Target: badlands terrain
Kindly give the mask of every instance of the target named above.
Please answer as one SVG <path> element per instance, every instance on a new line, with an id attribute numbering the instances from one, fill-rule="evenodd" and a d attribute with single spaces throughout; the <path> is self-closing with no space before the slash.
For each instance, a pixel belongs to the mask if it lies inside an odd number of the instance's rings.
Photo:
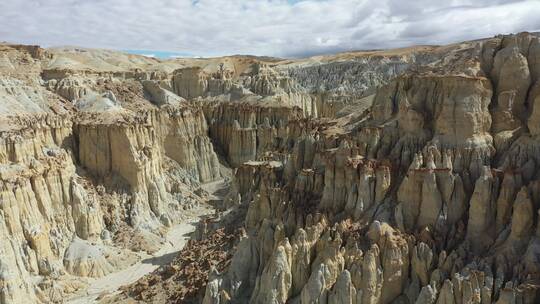
<path id="1" fill-rule="evenodd" d="M 0 44 L 0 303 L 47 303 L 364 304 L 387 303 L 488 304 L 540 304 L 540 36 L 529 32 L 440 46 L 422 46 L 391 50 L 353 52 L 291 60 L 267 57 L 237 56 L 202 59 L 157 59 L 111 51 L 69 47 L 44 49 L 37 46 Z"/>

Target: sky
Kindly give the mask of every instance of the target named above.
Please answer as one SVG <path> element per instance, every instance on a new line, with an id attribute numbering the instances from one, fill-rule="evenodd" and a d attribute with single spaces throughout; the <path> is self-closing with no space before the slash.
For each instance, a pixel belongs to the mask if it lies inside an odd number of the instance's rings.
<path id="1" fill-rule="evenodd" d="M 394 48 L 422 44 L 443 44 L 493 36 L 500 33 L 513 33 L 523 31 L 540 31 L 540 0 L 346 0 L 0 0 L 0 40 L 14 43 L 37 44 L 45 47 L 70 45 L 83 47 L 116 49 L 158 57 L 191 56 L 214 56 L 238 54 L 263 55 L 281 57 L 298 57 L 352 50 Z"/>

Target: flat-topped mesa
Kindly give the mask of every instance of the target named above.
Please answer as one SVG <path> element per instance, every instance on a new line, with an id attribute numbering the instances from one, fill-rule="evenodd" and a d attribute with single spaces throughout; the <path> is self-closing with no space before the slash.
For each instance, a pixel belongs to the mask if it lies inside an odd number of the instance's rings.
<path id="1" fill-rule="evenodd" d="M 25 52 L 29 54 L 35 59 L 43 59 L 48 56 L 52 55 L 38 45 L 20 45 L 14 44 L 16 45 L 10 45 L 8 46 L 19 51 Z"/>
<path id="2" fill-rule="evenodd" d="M 72 123 L 70 115 L 60 115 L 45 113 L 42 114 L 24 115 L 9 117 L 1 117 L 7 123 L 8 128 L 4 130 L 0 130 L 0 163 L 5 164 L 19 163 L 28 164 L 34 159 L 40 159 L 49 155 L 54 155 L 54 149 L 58 147 L 68 148 L 72 145 L 71 141 Z"/>
<path id="3" fill-rule="evenodd" d="M 171 91 L 171 81 L 166 73 L 142 71 L 138 70 L 122 72 L 101 72 L 90 70 L 75 71 L 68 69 L 52 69 L 50 70 L 45 70 L 40 74 L 46 82 L 45 87 L 49 90 L 63 97 L 72 102 L 76 102 L 79 99 L 89 94 L 101 92 L 103 87 L 111 83 L 119 85 L 126 81 L 140 81 L 149 94 L 153 96 L 156 94 L 156 89 L 153 89 L 149 84 L 155 83 L 161 87 L 165 87 L 170 94 L 174 95 Z M 158 103 L 163 103 L 160 97 Z M 180 99 L 177 95 L 175 98 Z M 166 99 L 173 99 L 171 97 Z"/>
<path id="4" fill-rule="evenodd" d="M 171 107 L 168 114 L 163 118 L 164 122 L 162 123 L 167 129 L 167 134 L 163 141 L 166 156 L 176 161 L 202 183 L 214 181 L 221 177 L 219 161 L 208 134 L 209 130 L 202 109 L 198 108 L 189 108 L 179 111 Z"/>
<path id="5" fill-rule="evenodd" d="M 495 153 L 493 138 L 491 134 L 491 124 L 490 105 L 493 93 L 491 82 L 485 77 L 481 68 L 481 41 L 460 47 L 451 53 L 453 60 L 444 61 L 438 65 L 427 65 L 399 76 L 377 90 L 371 108 L 368 112 L 369 117 L 353 131 L 359 135 L 357 141 L 360 148 L 371 157 L 389 158 L 405 171 L 408 167 L 414 154 L 422 150 L 424 146 L 436 146 L 440 151 L 451 149 L 453 155 L 460 154 L 460 163 L 454 166 L 454 170 L 459 171 L 485 164 L 489 164 Z M 440 65 L 450 67 L 446 70 L 441 69 Z M 365 131 L 373 127 L 378 128 L 374 131 Z M 481 160 L 480 164 L 475 163 L 477 158 Z"/>
<path id="6" fill-rule="evenodd" d="M 471 42 L 442 46 L 418 46 L 400 49 L 348 52 L 333 55 L 321 56 L 297 60 L 291 60 L 275 67 L 275 68 L 294 79 L 296 83 L 312 96 L 316 103 L 319 117 L 337 117 L 342 110 L 361 106 L 365 103 L 362 99 L 372 96 L 376 93 L 377 89 L 387 84 L 397 77 L 425 67 L 447 72 L 467 73 L 474 70 L 479 71 L 478 67 L 468 66 L 466 61 L 472 52 L 480 53 L 478 50 L 473 50 L 479 43 Z"/>
<path id="7" fill-rule="evenodd" d="M 192 99 L 197 97 L 221 95 L 229 93 L 232 87 L 231 72 L 227 70 L 211 74 L 207 73 L 200 67 L 190 67 L 188 68 L 183 68 L 175 71 L 172 77 L 172 90 L 178 95 L 186 99 Z"/>
<path id="8" fill-rule="evenodd" d="M 78 158 L 81 165 L 92 175 L 108 184 L 118 187 L 127 187 L 134 195 L 130 217 L 132 226 L 145 225 L 156 226 L 160 220 L 164 223 L 170 221 L 170 215 L 164 210 L 171 198 L 166 190 L 165 179 L 162 173 L 164 162 L 163 150 L 160 145 L 156 130 L 152 126 L 152 118 L 150 114 L 146 114 L 146 123 L 82 123 L 76 125 L 75 132 L 78 144 Z"/>
<path id="9" fill-rule="evenodd" d="M 84 114 L 76 127 L 79 143 L 79 156 L 82 164 L 90 168 L 100 177 L 110 176 L 111 171 L 123 172 L 122 159 L 131 154 L 133 163 L 143 163 L 147 160 L 155 160 L 159 162 L 151 166 L 149 175 L 160 175 L 151 170 L 158 170 L 163 165 L 162 161 L 165 156 L 169 157 L 175 161 L 202 182 L 208 182 L 219 178 L 219 165 L 217 157 L 207 136 L 207 126 L 202 110 L 195 107 L 184 107 L 167 106 L 160 109 L 138 112 L 137 115 L 117 113 L 110 119 L 101 122 L 87 118 Z M 133 173 L 139 166 L 125 166 L 126 174 L 121 174 L 134 188 L 141 184 L 139 177 L 135 177 Z M 113 164 L 121 166 L 116 169 Z"/>
<path id="10" fill-rule="evenodd" d="M 295 83 L 293 79 L 279 73 L 264 63 L 254 63 L 248 66 L 245 71 L 237 70 L 230 70 L 235 68 L 226 66 L 222 63 L 217 71 L 207 70 L 198 66 L 179 69 L 175 71 L 172 77 L 172 90 L 180 96 L 186 99 L 204 99 L 228 101 L 234 101 L 241 100 L 245 98 L 258 99 L 263 102 L 271 102 L 275 104 L 281 104 L 285 106 L 297 106 L 301 108 L 306 116 L 317 116 L 316 106 L 310 95 L 305 93 L 302 88 Z"/>
<path id="11" fill-rule="evenodd" d="M 0 43 L 0 78 L 3 78 L 7 76 L 17 78 L 28 82 L 35 86 L 39 86 L 39 81 L 42 65 L 50 59 L 50 54 L 45 50 L 38 46 L 18 45 L 13 45 Z"/>
<path id="12" fill-rule="evenodd" d="M 257 160 L 267 152 L 278 150 L 288 147 L 293 143 L 296 135 L 288 126 L 290 122 L 301 118 L 301 109 L 294 107 L 269 105 L 246 102 L 244 103 L 234 102 L 216 104 L 208 103 L 204 106 L 206 119 L 208 120 L 210 135 L 224 151 L 231 166 L 236 167 L 247 161 L 253 160 Z"/>
<path id="13" fill-rule="evenodd" d="M 292 106 L 296 106 L 302 109 L 305 116 L 317 117 L 318 115 L 317 106 L 314 99 L 300 86 L 296 82 L 293 78 L 281 73 L 268 65 L 263 63 L 258 63 L 253 65 L 252 72 L 244 81 L 244 86 L 248 87 L 253 93 L 263 96 L 274 96 L 275 100 L 274 103 Z"/>
<path id="14" fill-rule="evenodd" d="M 310 94 L 317 112 L 312 116 L 321 117 L 335 117 L 342 109 L 362 103 L 361 98 L 374 95 L 376 88 L 385 84 L 414 65 L 426 61 L 421 55 L 409 54 L 394 56 L 377 55 L 357 56 L 353 52 L 348 59 L 335 61 L 323 61 L 318 64 L 312 64 L 307 60 L 306 64 L 292 62 L 275 68 L 294 79 L 297 86 L 303 87 L 305 92 Z"/>
<path id="15" fill-rule="evenodd" d="M 169 74 L 161 71 L 147 71 L 136 68 L 131 70 L 123 71 L 98 71 L 88 68 L 79 70 L 67 68 L 59 68 L 55 67 L 53 68 L 47 68 L 42 70 L 41 75 L 43 79 L 48 82 L 55 81 L 59 81 L 65 78 L 76 77 L 94 79 L 110 79 L 127 80 L 131 79 L 138 80 L 169 80 Z"/>

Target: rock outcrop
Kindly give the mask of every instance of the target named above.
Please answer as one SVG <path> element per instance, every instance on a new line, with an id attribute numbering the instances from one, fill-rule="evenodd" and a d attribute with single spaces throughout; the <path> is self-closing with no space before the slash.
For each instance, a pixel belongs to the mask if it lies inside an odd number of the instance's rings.
<path id="1" fill-rule="evenodd" d="M 71 71 L 65 74 L 49 74 L 47 80 L 42 79 L 41 67 L 54 57 L 46 55 L 46 51 L 2 46 L 0 52 L 11 64 L 2 66 L 0 77 L 3 113 L 1 117 L 0 142 L 0 233 L 2 240 L 0 247 L 0 303 L 46 303 L 63 301 L 69 287 L 61 285 L 64 277 L 101 277 L 127 267 L 138 261 L 141 257 L 132 251 L 155 251 L 166 229 L 182 220 L 186 210 L 203 201 L 204 192 L 198 183 L 221 179 L 219 161 L 207 134 L 208 130 L 202 109 L 188 105 L 173 93 L 147 83 L 108 76 Z"/>
<path id="2" fill-rule="evenodd" d="M 350 304 L 369 303 L 537 303 L 540 299 L 540 174 L 540 38 L 536 34 L 520 33 L 438 47 L 419 47 L 389 51 L 356 52 L 294 60 L 237 56 L 209 59 L 139 60 L 90 53 L 1 46 L 0 51 L 1 122 L 0 135 L 0 236 L 5 242 L 0 243 L 0 303 L 57 302 L 63 298 L 57 284 L 64 276 L 101 277 L 136 262 L 138 250 L 156 251 L 166 229 L 181 220 L 187 209 L 207 198 L 200 185 L 230 178 L 224 166 L 232 167 L 231 185 L 222 201 L 213 196 L 216 216 L 202 220 L 195 237 L 174 261 L 104 301 L 180 302 L 213 304 L 254 303 Z"/>
<path id="3" fill-rule="evenodd" d="M 248 209 L 245 224 L 250 241 L 244 241 L 234 257 L 256 262 L 242 265 L 232 264 L 226 272 L 212 279 L 208 285 L 229 295 L 231 303 L 264 303 L 532 303 L 539 300 L 537 254 L 538 201 L 536 118 L 538 36 L 525 33 L 454 45 L 446 49 L 441 60 L 435 58 L 438 51 L 430 50 L 430 55 L 403 65 L 401 71 L 370 87 L 379 86 L 368 110 L 309 125 L 286 146 L 262 157 L 252 153 L 258 162 L 244 163 L 236 172 L 236 191 Z M 288 71 L 313 89 L 319 83 L 332 86 L 332 80 L 303 72 L 310 69 L 299 67 Z M 234 292 L 231 286 L 245 286 L 241 294 Z M 264 143 L 264 136 L 257 133 L 253 137 Z M 255 286 L 246 281 L 256 275 Z M 361 92 L 350 84 L 346 90 Z M 245 277 L 233 276 L 241 270 Z M 206 298 L 204 303 L 219 303 Z M 329 73 L 319 67 L 317 73 Z"/>

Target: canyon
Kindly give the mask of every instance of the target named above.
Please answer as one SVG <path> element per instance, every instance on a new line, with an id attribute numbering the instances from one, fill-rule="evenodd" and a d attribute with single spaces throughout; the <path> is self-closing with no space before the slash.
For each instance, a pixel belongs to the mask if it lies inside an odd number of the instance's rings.
<path id="1" fill-rule="evenodd" d="M 177 58 L 165 60 L 107 50 L 0 44 L 0 303 L 155 303 L 352 304 L 381 303 L 456 304 L 475 303 L 522 304 L 540 301 L 540 34 L 518 33 L 440 46 L 417 46 L 399 49 L 349 52 L 298 59 L 287 59 L 241 55 L 213 58 Z"/>

